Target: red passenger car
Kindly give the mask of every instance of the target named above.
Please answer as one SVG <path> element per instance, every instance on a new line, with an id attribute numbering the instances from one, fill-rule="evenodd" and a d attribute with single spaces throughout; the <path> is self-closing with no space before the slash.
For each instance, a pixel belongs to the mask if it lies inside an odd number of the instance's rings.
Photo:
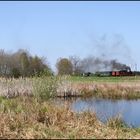
<path id="1" fill-rule="evenodd" d="M 135 74 L 130 71 L 125 70 L 121 70 L 119 71 L 112 71 L 111 74 L 113 76 L 135 76 L 133 75 Z"/>

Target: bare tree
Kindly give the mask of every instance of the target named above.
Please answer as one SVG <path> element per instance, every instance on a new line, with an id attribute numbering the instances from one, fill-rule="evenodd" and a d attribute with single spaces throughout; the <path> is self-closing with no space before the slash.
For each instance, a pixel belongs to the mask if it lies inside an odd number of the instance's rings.
<path id="1" fill-rule="evenodd" d="M 69 59 L 71 62 L 73 66 L 73 75 L 81 74 L 80 73 L 80 61 L 81 61 L 79 57 L 77 56 L 70 56 Z"/>

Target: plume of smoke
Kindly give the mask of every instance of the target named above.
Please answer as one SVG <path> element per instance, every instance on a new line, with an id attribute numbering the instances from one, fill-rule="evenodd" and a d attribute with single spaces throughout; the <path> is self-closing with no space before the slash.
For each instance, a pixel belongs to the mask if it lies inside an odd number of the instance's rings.
<path id="1" fill-rule="evenodd" d="M 92 56 L 95 56 L 91 63 L 91 66 L 87 67 L 91 72 L 95 71 L 102 70 L 125 69 L 135 64 L 135 62 L 133 58 L 131 56 L 131 51 L 128 45 L 126 44 L 123 36 L 119 34 L 115 34 L 112 36 L 110 36 L 110 37 L 105 34 L 103 35 L 97 39 L 95 36 L 92 43 L 92 47 L 91 47 L 93 51 Z M 84 60 L 87 61 L 92 61 L 90 60 Z M 130 66 L 127 66 L 128 64 Z M 90 59 L 89 57 L 88 59 Z M 85 63 L 84 61 L 83 63 Z M 125 65 L 126 63 L 127 65 Z"/>
<path id="2" fill-rule="evenodd" d="M 85 58 L 81 61 L 80 66 L 81 64 L 81 70 L 84 72 L 89 72 L 94 73 L 98 71 L 105 71 L 120 70 L 131 70 L 130 67 L 125 64 L 121 63 L 116 60 L 106 60 L 104 59 L 91 56 Z"/>
<path id="3" fill-rule="evenodd" d="M 97 57 L 109 60 L 113 60 L 114 59 L 121 62 L 131 64 L 129 63 L 133 63 L 134 65 L 134 61 L 131 56 L 131 51 L 129 47 L 125 42 L 125 40 L 123 36 L 119 34 L 115 34 L 112 36 L 108 36 L 105 34 L 100 37 L 99 38 L 95 37 L 94 38 L 92 41 L 92 45 L 91 46 L 92 52 L 96 52 L 93 54 L 91 54 Z"/>

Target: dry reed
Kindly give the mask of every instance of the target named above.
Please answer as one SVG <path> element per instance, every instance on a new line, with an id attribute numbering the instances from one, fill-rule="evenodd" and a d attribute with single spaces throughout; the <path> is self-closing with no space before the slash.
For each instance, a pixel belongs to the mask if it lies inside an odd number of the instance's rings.
<path id="1" fill-rule="evenodd" d="M 106 98 L 111 98 L 115 99 L 122 98 L 133 99 L 140 98 L 140 85 L 138 82 L 137 84 L 131 83 L 110 83 L 101 82 L 103 83 L 93 82 L 82 83 L 78 82 L 78 83 L 67 80 L 67 77 L 40 77 L 36 78 L 30 78 L 8 79 L 0 78 L 0 95 L 9 98 L 19 96 L 37 96 L 37 98 L 48 99 L 51 97 L 63 97 L 78 96 L 89 97 L 94 96 Z"/>
<path id="2" fill-rule="evenodd" d="M 94 113 L 89 112 L 77 113 L 72 112 L 67 106 L 62 108 L 59 107 L 53 104 L 48 101 L 47 102 L 41 101 L 40 102 L 35 99 L 37 98 L 31 97 L 17 97 L 19 98 L 9 99 L 1 99 L 0 102 L 0 138 L 6 138 L 15 139 L 24 138 L 28 139 L 31 138 L 35 139 L 40 138 L 38 139 L 45 138 L 66 138 L 70 139 L 87 138 L 96 138 L 94 139 L 101 138 L 138 138 L 140 137 L 140 133 L 139 129 L 135 129 L 124 127 L 123 127 L 122 123 L 119 119 L 111 120 L 107 125 L 102 123 L 96 118 L 96 114 Z"/>

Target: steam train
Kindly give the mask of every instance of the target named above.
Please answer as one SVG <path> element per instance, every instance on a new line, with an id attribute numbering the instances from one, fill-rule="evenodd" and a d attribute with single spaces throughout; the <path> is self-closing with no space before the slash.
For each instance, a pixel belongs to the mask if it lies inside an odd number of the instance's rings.
<path id="1" fill-rule="evenodd" d="M 111 71 L 97 72 L 96 75 L 99 76 L 133 76 L 136 74 L 134 72 L 126 70 L 113 70 L 115 71 Z"/>
<path id="2" fill-rule="evenodd" d="M 136 71 L 132 72 L 131 69 L 126 69 L 124 70 L 120 70 L 106 71 L 97 72 L 93 75 L 99 76 L 111 76 L 115 77 L 120 76 L 131 76 L 140 75 L 140 72 Z M 88 72 L 83 74 L 85 75 L 83 76 L 90 76 L 94 74 L 89 72 Z"/>

